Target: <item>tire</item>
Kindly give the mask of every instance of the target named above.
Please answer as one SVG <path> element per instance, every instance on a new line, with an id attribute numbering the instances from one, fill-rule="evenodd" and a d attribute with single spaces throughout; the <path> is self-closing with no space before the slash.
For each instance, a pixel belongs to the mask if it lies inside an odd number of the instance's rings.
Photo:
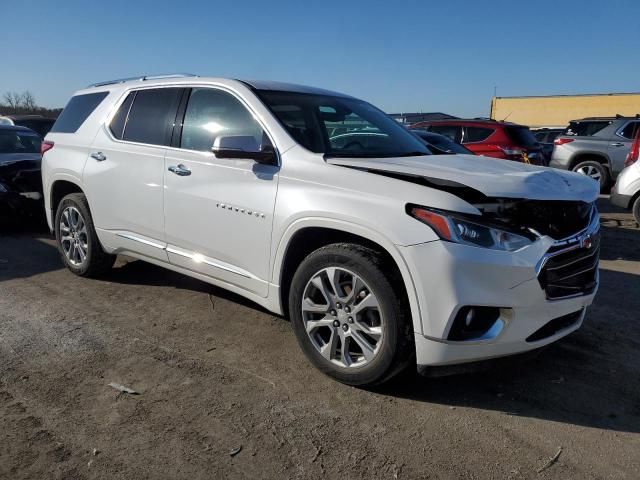
<path id="1" fill-rule="evenodd" d="M 632 205 L 632 213 L 634 217 L 637 224 L 640 225 L 640 196 L 638 196 L 634 201 Z"/>
<path id="2" fill-rule="evenodd" d="M 381 256 L 373 250 L 354 244 L 341 243 L 328 245 L 313 252 L 300 264 L 293 277 L 289 295 L 289 313 L 293 329 L 303 352 L 314 366 L 326 374 L 346 384 L 363 387 L 369 387 L 385 382 L 411 364 L 415 355 L 415 350 L 408 305 L 399 274 L 389 275 L 396 267 L 385 265 Z M 332 274 L 334 281 L 328 280 Z"/>
<path id="3" fill-rule="evenodd" d="M 599 182 L 601 191 L 605 190 L 610 185 L 610 176 L 608 168 L 601 163 L 595 160 L 586 160 L 575 165 L 572 170 L 574 172 L 580 173 L 590 177 Z"/>
<path id="4" fill-rule="evenodd" d="M 103 249 L 96 234 L 88 204 L 85 195 L 81 193 L 73 193 L 64 197 L 58 205 L 55 217 L 54 231 L 59 252 L 66 267 L 76 275 L 90 277 L 98 276 L 111 269 L 116 259 L 116 255 L 107 254 Z"/>

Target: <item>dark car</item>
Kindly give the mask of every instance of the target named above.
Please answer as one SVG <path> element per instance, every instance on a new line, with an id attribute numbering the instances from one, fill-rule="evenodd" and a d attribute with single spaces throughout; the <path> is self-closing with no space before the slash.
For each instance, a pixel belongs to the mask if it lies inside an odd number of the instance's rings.
<path id="1" fill-rule="evenodd" d="M 37 215 L 43 211 L 42 203 L 43 193 L 41 174 L 41 157 L 40 150 L 42 138 L 36 133 L 25 127 L 6 125 L 0 125 L 0 217 L 7 217 L 24 214 L 30 216 Z"/>
<path id="2" fill-rule="evenodd" d="M 51 129 L 56 119 L 46 118 L 40 115 L 6 115 L 1 118 L 0 124 L 6 124 L 25 127 L 35 131 L 43 139 Z"/>
<path id="3" fill-rule="evenodd" d="M 556 138 L 560 135 L 562 135 L 565 130 L 564 128 L 538 128 L 540 129 L 531 130 L 535 138 L 540 144 L 547 163 L 548 164 L 551 158 L 554 146 L 554 142 Z"/>
<path id="4" fill-rule="evenodd" d="M 448 137 L 446 136 L 420 129 L 410 129 L 410 131 L 416 135 L 427 144 L 430 150 L 435 154 L 462 154 L 475 155 L 474 153 L 462 145 L 456 143 Z"/>
<path id="5" fill-rule="evenodd" d="M 532 134 L 528 127 L 508 122 L 485 119 L 474 119 L 468 120 L 462 119 L 420 122 L 416 123 L 411 127 L 425 129 L 434 133 L 438 133 L 449 137 L 454 141 L 463 145 L 477 155 L 483 155 L 491 157 L 539 165 L 546 165 L 540 145 Z"/>

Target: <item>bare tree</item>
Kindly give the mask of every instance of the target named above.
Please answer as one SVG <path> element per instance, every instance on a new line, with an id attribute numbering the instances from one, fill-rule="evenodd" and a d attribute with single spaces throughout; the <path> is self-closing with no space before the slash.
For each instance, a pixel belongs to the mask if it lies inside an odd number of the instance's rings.
<path id="1" fill-rule="evenodd" d="M 20 107 L 22 98 L 21 95 L 16 92 L 6 92 L 3 96 L 3 101 L 6 106 L 12 109 L 16 109 Z"/>
<path id="2" fill-rule="evenodd" d="M 33 111 L 37 109 L 36 99 L 30 91 L 26 90 L 21 94 L 20 99 L 20 106 L 28 111 Z"/>

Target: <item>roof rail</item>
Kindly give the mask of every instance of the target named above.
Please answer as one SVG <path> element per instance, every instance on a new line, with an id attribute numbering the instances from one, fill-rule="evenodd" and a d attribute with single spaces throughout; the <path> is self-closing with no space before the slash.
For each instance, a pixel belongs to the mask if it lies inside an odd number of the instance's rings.
<path id="1" fill-rule="evenodd" d="M 141 81 L 171 78 L 195 77 L 198 75 L 187 73 L 174 73 L 168 74 L 153 75 L 130 77 L 124 78 L 100 82 L 89 85 L 87 88 L 90 88 L 122 83 L 136 80 Z"/>

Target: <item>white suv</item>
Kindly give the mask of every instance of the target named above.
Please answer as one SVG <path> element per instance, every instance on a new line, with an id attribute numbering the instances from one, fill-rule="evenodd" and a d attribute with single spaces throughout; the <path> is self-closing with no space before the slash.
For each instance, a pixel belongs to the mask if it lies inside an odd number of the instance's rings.
<path id="1" fill-rule="evenodd" d="M 295 85 L 198 77 L 184 75 L 130 79 L 97 84 L 75 94 L 44 141 L 42 169 L 47 216 L 66 266 L 74 273 L 88 276 L 103 273 L 113 265 L 115 254 L 129 255 L 231 290 L 276 313 L 288 315 L 303 352 L 322 371 L 352 386 L 383 383 L 410 363 L 423 370 L 430 366 L 464 363 L 531 350 L 550 343 L 579 328 L 598 285 L 598 184 L 584 175 L 469 155 L 433 155 L 417 137 L 372 105 L 346 95 Z"/>

